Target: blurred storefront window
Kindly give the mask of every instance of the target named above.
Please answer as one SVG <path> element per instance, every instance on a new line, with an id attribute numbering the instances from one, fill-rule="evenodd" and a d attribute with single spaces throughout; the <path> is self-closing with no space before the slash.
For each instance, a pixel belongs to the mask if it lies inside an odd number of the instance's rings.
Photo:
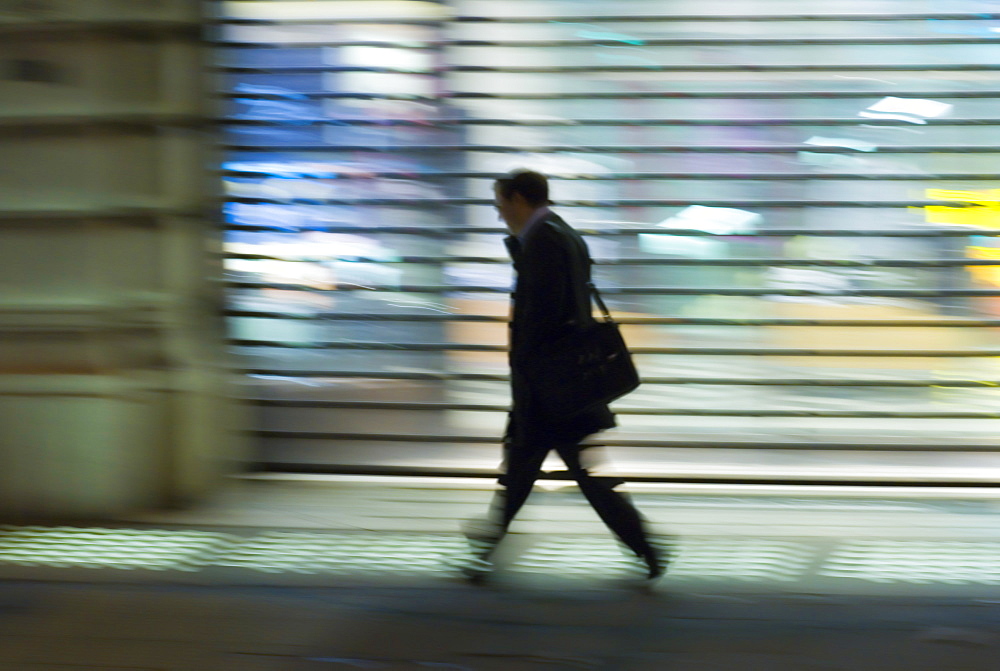
<path id="1" fill-rule="evenodd" d="M 250 370 L 245 393 L 260 406 L 261 462 L 273 468 L 354 472 L 483 471 L 494 467 L 508 400 L 504 346 L 511 274 L 492 200 L 491 181 L 512 168 L 529 167 L 549 173 L 556 208 L 586 236 L 597 264 L 594 274 L 636 353 L 645 385 L 618 404 L 621 426 L 607 438 L 624 472 L 652 477 L 959 479 L 1000 475 L 996 413 L 1000 413 L 1000 177 L 1000 0 L 832 0 L 815 7 L 788 0 L 634 0 L 624 3 L 571 0 L 326 1 L 247 0 L 215 3 L 219 93 L 225 122 L 226 262 L 233 344 Z"/>

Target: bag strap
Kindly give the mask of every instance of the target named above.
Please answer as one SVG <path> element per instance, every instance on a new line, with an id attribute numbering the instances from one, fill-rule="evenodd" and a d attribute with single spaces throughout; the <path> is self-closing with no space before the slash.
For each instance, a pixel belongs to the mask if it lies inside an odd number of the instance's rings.
<path id="1" fill-rule="evenodd" d="M 615 323 L 615 321 L 608 309 L 596 287 L 593 282 L 588 282 L 587 285 L 590 291 L 592 297 L 598 306 L 603 315 L 605 322 L 610 323 Z"/>

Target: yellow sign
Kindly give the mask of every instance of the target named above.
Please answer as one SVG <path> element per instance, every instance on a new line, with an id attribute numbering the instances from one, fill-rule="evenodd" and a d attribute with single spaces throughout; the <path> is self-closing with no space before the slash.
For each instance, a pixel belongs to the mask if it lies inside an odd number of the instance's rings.
<path id="1" fill-rule="evenodd" d="M 926 189 L 925 194 L 928 199 L 968 203 L 972 206 L 957 207 L 933 205 L 924 207 L 925 219 L 928 223 L 943 224 L 955 224 L 987 228 L 1000 229 L 1000 189 L 992 189 L 981 191 L 949 190 L 942 189 Z"/>

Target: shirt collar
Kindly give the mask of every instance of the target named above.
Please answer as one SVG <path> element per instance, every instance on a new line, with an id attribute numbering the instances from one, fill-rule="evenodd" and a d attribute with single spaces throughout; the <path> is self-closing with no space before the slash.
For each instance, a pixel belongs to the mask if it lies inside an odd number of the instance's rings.
<path id="1" fill-rule="evenodd" d="M 519 241 L 523 243 L 532 229 L 551 212 L 548 206 L 542 206 L 534 211 L 529 217 L 527 221 L 517 237 Z"/>

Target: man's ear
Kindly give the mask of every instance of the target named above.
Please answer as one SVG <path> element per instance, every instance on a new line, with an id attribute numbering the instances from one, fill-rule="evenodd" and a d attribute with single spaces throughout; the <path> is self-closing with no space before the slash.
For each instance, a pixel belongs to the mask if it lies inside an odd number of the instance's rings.
<path id="1" fill-rule="evenodd" d="M 510 202 L 518 208 L 527 207 L 529 205 L 523 195 L 517 192 L 511 194 Z"/>

